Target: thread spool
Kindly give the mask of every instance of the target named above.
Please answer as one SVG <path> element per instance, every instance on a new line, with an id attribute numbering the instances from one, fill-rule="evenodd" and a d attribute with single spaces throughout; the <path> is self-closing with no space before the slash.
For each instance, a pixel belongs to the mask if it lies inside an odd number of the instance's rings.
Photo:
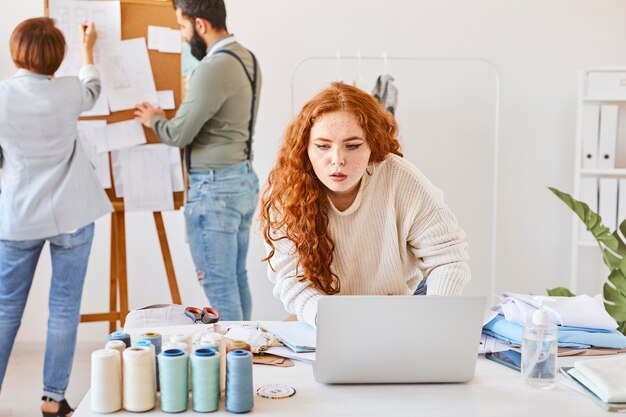
<path id="1" fill-rule="evenodd" d="M 220 391 L 219 380 L 220 357 L 218 352 L 214 349 L 210 348 L 198 348 L 191 357 L 192 391 L 192 402 L 193 410 L 197 412 L 209 412 L 216 411 L 219 406 Z"/>
<path id="2" fill-rule="evenodd" d="M 91 411 L 99 413 L 111 413 L 120 410 L 122 406 L 122 381 L 120 352 L 113 349 L 100 349 L 91 353 Z"/>
<path id="3" fill-rule="evenodd" d="M 192 354 L 199 349 L 214 349 L 217 353 L 219 349 L 219 345 L 215 342 L 211 342 L 204 344 L 200 342 L 198 344 L 193 347 L 193 351 Z"/>
<path id="4" fill-rule="evenodd" d="M 186 352 L 188 348 L 186 344 L 181 342 L 176 342 L 168 341 L 163 345 L 162 350 L 163 351 L 170 349 L 180 349 Z"/>
<path id="5" fill-rule="evenodd" d="M 159 388 L 159 382 L 158 363 L 156 353 L 156 348 L 154 344 L 152 344 L 151 340 L 147 339 L 142 339 L 135 342 L 133 346 L 145 347 L 149 349 L 152 353 L 154 362 L 155 382 L 155 388 L 158 392 Z"/>
<path id="6" fill-rule="evenodd" d="M 249 411 L 253 408 L 254 402 L 253 386 L 252 363 L 252 356 L 251 352 L 244 350 L 235 350 L 228 353 L 227 358 L 226 395 L 226 409 L 231 412 L 236 413 L 244 413 Z"/>
<path id="7" fill-rule="evenodd" d="M 150 410 L 156 406 L 156 399 L 154 361 L 151 349 L 141 346 L 135 346 L 124 350 L 123 361 L 123 408 L 132 412 L 141 412 Z"/>
<path id="8" fill-rule="evenodd" d="M 163 351 L 158 357 L 161 388 L 161 410 L 165 412 L 169 412 L 173 413 L 186 411 L 188 402 L 188 355 L 183 349 L 169 349 Z"/>
<path id="9" fill-rule="evenodd" d="M 250 346 L 247 342 L 240 340 L 234 340 L 232 341 L 231 341 L 227 348 L 227 353 L 236 350 L 244 350 L 251 351 L 251 347 Z"/>
<path id="10" fill-rule="evenodd" d="M 105 349 L 111 349 L 115 350 L 119 352 L 120 370 L 121 371 L 123 375 L 123 355 L 124 351 L 126 348 L 124 341 L 120 340 L 109 340 L 105 345 Z"/>
<path id="11" fill-rule="evenodd" d="M 122 340 L 125 344 L 126 348 L 132 347 L 131 346 L 131 340 L 130 335 L 124 332 L 114 332 L 109 335 L 108 339 L 109 341 L 114 340 Z"/>
<path id="12" fill-rule="evenodd" d="M 208 343 L 212 342 L 217 343 L 218 347 L 218 351 L 220 356 L 220 393 L 222 396 L 225 395 L 226 380 L 227 360 L 226 344 L 223 335 L 216 333 L 208 333 L 203 336 L 200 343 Z"/>
<path id="13" fill-rule="evenodd" d="M 150 340 L 155 347 L 155 354 L 157 355 L 161 353 L 162 349 L 162 337 L 160 334 L 152 332 L 147 332 L 149 333 L 144 333 L 140 336 L 140 340 L 147 339 L 145 340 Z"/>
<path id="14" fill-rule="evenodd" d="M 169 338 L 170 343 L 183 343 L 187 346 L 185 350 L 188 355 L 191 353 L 192 343 L 192 337 L 191 335 L 187 335 L 177 334 L 178 335 L 173 335 Z"/>

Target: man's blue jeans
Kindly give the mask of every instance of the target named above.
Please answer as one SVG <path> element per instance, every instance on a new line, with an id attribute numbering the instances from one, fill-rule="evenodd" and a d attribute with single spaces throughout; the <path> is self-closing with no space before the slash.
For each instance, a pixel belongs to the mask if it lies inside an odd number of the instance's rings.
<path id="1" fill-rule="evenodd" d="M 93 237 L 94 227 L 93 223 L 70 234 L 64 234 L 44 239 L 18 241 L 0 240 L 0 388 L 4 378 L 8 361 L 21 320 L 40 254 L 46 241 L 50 243 L 52 274 L 49 298 L 49 313 L 44 368 L 44 394 L 57 401 L 63 400 L 68 383 L 75 351 L 77 330 L 80 317 L 80 306 L 83 286 Z"/>
<path id="2" fill-rule="evenodd" d="M 255 209 L 259 190 L 258 179 L 249 160 L 229 167 L 202 171 L 191 170 L 189 177 L 189 187 L 184 211 L 188 241 L 199 279 L 212 307 L 218 310 L 223 320 L 249 320 L 251 313 L 251 295 L 249 290 L 246 263 L 251 223 Z"/>

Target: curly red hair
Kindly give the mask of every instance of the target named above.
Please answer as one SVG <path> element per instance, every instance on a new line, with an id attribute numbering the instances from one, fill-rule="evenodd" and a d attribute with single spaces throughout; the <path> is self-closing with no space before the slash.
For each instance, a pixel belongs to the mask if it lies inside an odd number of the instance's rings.
<path id="1" fill-rule="evenodd" d="M 267 184 L 262 195 L 260 219 L 265 241 L 271 249 L 264 261 L 270 261 L 275 252 L 274 242 L 287 238 L 294 244 L 298 257 L 296 269 L 300 266 L 304 275 L 297 278 L 301 281 L 309 281 L 314 287 L 327 294 L 337 294 L 340 290 L 340 280 L 331 269 L 335 244 L 329 235 L 328 226 L 328 200 L 325 186 L 315 176 L 307 151 L 311 129 L 318 118 L 329 113 L 341 111 L 350 113 L 355 117 L 363 131 L 371 152 L 369 163 L 377 164 L 381 162 L 391 153 L 402 156 L 397 136 L 398 128 L 395 119 L 370 95 L 355 87 L 341 83 L 333 83 L 306 103 L 286 129 L 278 155 L 276 164 L 269 174 Z"/>

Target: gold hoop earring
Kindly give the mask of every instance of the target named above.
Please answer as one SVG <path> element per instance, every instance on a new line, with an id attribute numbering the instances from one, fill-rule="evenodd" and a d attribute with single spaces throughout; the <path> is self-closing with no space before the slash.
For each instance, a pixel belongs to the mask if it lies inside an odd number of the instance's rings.
<path id="1" fill-rule="evenodd" d="M 369 176 L 372 176 L 374 172 L 374 164 L 372 163 L 366 167 L 366 171 Z"/>

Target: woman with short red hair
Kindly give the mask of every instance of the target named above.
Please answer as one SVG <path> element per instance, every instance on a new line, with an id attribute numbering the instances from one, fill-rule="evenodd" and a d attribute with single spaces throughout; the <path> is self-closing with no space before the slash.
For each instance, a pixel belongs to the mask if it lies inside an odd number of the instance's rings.
<path id="1" fill-rule="evenodd" d="M 287 127 L 275 166 L 269 174 L 268 183 L 262 197 L 260 218 L 266 244 L 269 278 L 274 284 L 274 295 L 282 301 L 287 311 L 314 326 L 318 300 L 323 295 L 409 295 L 413 294 L 458 295 L 470 277 L 464 232 L 458 226 L 454 215 L 444 202 L 442 193 L 413 165 L 402 157 L 396 121 L 372 96 L 355 87 L 335 82 L 309 101 Z"/>
<path id="2" fill-rule="evenodd" d="M 64 396 L 68 383 L 74 354 L 83 285 L 93 236 L 94 220 L 113 210 L 78 139 L 77 122 L 80 113 L 93 107 L 100 93 L 101 87 L 98 71 L 93 64 L 93 48 L 97 35 L 92 23 L 83 24 L 80 28 L 83 64 L 78 77 L 53 77 L 64 58 L 66 47 L 63 35 L 50 18 L 33 18 L 20 23 L 11 35 L 10 50 L 18 71 L 11 79 L 0 82 L 0 151 L 3 171 L 0 193 L 0 386 L 4 378 L 10 353 L 18 330 L 39 257 L 45 243 L 49 243 L 52 265 L 44 372 L 43 402 L 41 408 L 44 417 L 69 416 L 73 411 Z"/>

